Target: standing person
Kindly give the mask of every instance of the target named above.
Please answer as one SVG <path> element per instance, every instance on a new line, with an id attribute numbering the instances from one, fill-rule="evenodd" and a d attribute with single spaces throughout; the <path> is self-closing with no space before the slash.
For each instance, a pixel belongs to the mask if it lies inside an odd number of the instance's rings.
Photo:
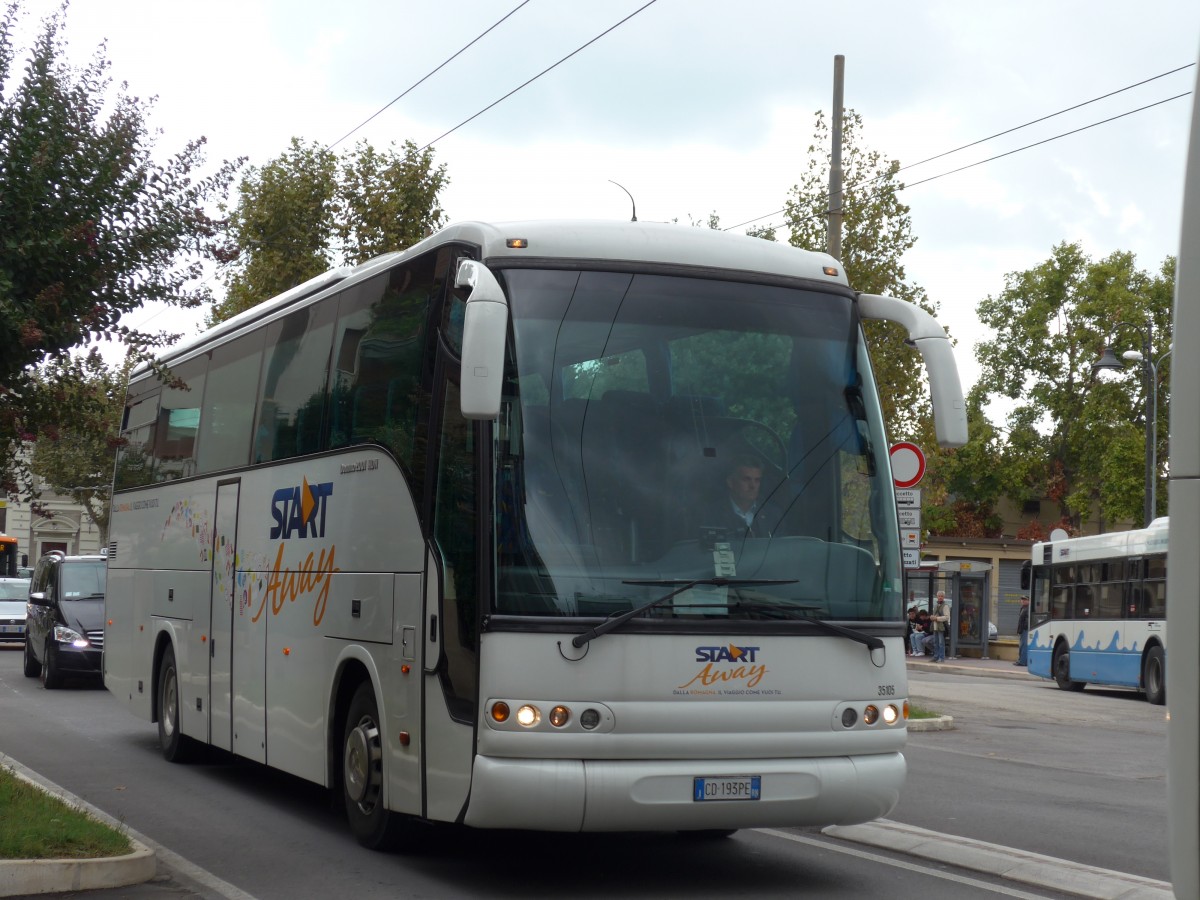
<path id="1" fill-rule="evenodd" d="M 946 637 L 950 620 L 950 609 L 945 597 L 944 591 L 938 590 L 936 597 L 936 604 L 930 618 L 934 635 L 933 662 L 940 663 L 945 661 Z"/>
<path id="2" fill-rule="evenodd" d="M 1020 599 L 1021 607 L 1018 619 L 1017 628 L 1019 643 L 1018 660 L 1013 664 L 1016 666 L 1027 667 L 1028 651 L 1029 609 L 1030 598 L 1023 595 Z"/>

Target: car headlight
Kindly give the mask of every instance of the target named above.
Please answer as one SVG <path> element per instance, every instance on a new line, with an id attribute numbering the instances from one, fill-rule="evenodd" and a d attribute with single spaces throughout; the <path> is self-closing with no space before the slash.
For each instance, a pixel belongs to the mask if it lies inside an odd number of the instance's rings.
<path id="1" fill-rule="evenodd" d="M 64 644 L 70 644 L 77 648 L 84 648 L 90 646 L 88 639 L 73 629 L 62 625 L 56 625 L 53 630 L 53 637 L 56 642 Z"/>

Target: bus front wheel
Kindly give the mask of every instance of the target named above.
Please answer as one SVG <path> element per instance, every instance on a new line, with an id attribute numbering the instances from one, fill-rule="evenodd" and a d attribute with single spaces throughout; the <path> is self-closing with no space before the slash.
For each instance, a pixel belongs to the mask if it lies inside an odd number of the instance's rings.
<path id="1" fill-rule="evenodd" d="M 1065 647 L 1060 647 L 1056 652 L 1053 659 L 1053 675 L 1057 685 L 1061 690 L 1072 691 L 1081 691 L 1085 687 L 1084 682 L 1074 681 L 1070 679 L 1070 653 Z"/>
<path id="2" fill-rule="evenodd" d="M 370 683 L 364 682 L 356 689 L 348 709 L 342 743 L 342 789 L 345 807 L 351 830 L 360 844 L 371 849 L 384 849 L 392 838 L 391 817 L 384 805 L 383 793 L 382 738 L 377 704 Z"/>
<path id="3" fill-rule="evenodd" d="M 160 660 L 156 699 L 159 740 L 162 755 L 169 762 L 186 762 L 193 754 L 196 746 L 192 739 L 182 734 L 180 718 L 181 709 L 179 676 L 173 647 L 167 646 Z"/>
<path id="4" fill-rule="evenodd" d="M 1154 705 L 1164 705 L 1166 693 L 1165 670 L 1165 655 L 1161 646 L 1153 646 L 1147 653 L 1143 668 L 1143 683 L 1147 701 Z"/>

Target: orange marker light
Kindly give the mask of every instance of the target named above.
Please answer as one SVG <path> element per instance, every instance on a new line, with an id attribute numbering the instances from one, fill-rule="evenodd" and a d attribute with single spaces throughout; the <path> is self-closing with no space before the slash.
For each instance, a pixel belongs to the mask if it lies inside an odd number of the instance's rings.
<path id="1" fill-rule="evenodd" d="M 203 643 L 207 641 L 207 637 L 206 635 L 202 635 L 201 638 L 201 642 Z"/>
<path id="2" fill-rule="evenodd" d="M 506 247 L 510 249 L 524 249 L 528 248 L 528 240 L 521 238 L 508 238 L 506 241 Z"/>
<path id="3" fill-rule="evenodd" d="M 288 656 L 289 656 L 291 651 L 289 647 L 284 647 L 282 651 L 283 655 Z"/>
<path id="4" fill-rule="evenodd" d="M 509 718 L 510 710 L 508 704 L 502 701 L 498 701 L 491 706 L 491 715 L 494 720 L 499 723 L 505 722 Z"/>
<path id="5" fill-rule="evenodd" d="M 402 674 L 406 675 L 410 673 L 411 667 L 407 664 L 403 664 L 401 667 Z"/>

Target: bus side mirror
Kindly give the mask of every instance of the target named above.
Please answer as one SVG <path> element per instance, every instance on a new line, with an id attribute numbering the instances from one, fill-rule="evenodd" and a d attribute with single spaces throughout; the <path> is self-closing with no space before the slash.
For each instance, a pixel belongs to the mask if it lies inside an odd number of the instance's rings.
<path id="1" fill-rule="evenodd" d="M 920 352 L 928 372 L 938 443 L 944 447 L 961 447 L 967 443 L 968 435 L 965 404 L 960 380 L 951 345 L 944 329 L 931 315 L 916 305 L 893 297 L 860 293 L 857 298 L 861 315 L 866 318 L 891 321 L 901 325 L 907 330 L 910 340 Z"/>
<path id="2" fill-rule="evenodd" d="M 1023 560 L 1020 572 L 1020 586 L 1023 591 L 1028 591 L 1031 586 L 1031 572 L 1032 564 L 1030 560 Z"/>
<path id="3" fill-rule="evenodd" d="M 461 363 L 461 412 L 466 419 L 493 419 L 499 414 L 508 318 L 507 302 L 499 283 L 489 269 L 480 262 L 462 259 L 456 272 L 455 287 L 470 288 L 471 292 L 465 306 Z"/>

